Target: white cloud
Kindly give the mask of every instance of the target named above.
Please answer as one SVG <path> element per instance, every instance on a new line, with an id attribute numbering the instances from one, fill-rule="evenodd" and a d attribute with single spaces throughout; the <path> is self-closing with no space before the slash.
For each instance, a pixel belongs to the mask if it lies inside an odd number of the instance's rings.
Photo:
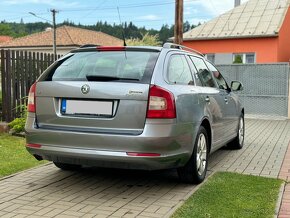
<path id="1" fill-rule="evenodd" d="M 146 20 L 150 21 L 160 19 L 160 17 L 156 15 L 151 14 L 147 15 L 138 17 L 138 19 Z"/>

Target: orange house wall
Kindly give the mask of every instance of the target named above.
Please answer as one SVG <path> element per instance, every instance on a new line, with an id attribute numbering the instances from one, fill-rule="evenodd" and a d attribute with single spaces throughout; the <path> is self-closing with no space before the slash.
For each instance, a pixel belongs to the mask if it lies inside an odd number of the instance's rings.
<path id="1" fill-rule="evenodd" d="M 183 44 L 184 45 L 199 51 L 203 53 L 241 53 L 256 52 L 256 63 L 278 62 L 278 46 L 279 44 L 278 37 L 273 37 L 271 38 L 263 38 L 241 39 L 232 39 L 210 40 L 184 41 Z M 290 52 L 290 38 L 288 38 L 288 47 Z"/>
<path id="2" fill-rule="evenodd" d="M 289 7 L 285 18 L 279 33 L 279 46 L 278 61 L 281 62 L 286 62 L 290 61 L 290 7 Z"/>

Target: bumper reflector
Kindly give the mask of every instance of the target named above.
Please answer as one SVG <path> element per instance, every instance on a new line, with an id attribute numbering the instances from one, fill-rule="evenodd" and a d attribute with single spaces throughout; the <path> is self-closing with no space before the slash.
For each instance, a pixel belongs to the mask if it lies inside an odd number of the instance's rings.
<path id="1" fill-rule="evenodd" d="M 26 147 L 35 148 L 41 148 L 41 145 L 39 144 L 32 144 L 28 143 L 27 145 L 26 143 Z"/>
<path id="2" fill-rule="evenodd" d="M 155 153 L 143 153 L 131 152 L 127 152 L 128 157 L 129 156 L 133 156 L 148 157 L 156 157 L 161 156 L 161 154 Z"/>

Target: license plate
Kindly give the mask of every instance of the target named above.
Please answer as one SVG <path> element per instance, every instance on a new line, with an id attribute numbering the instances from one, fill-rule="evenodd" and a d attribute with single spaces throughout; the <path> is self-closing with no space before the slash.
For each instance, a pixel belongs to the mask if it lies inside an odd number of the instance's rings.
<path id="1" fill-rule="evenodd" d="M 76 100 L 72 100 L 62 99 L 61 110 L 62 114 L 75 115 L 99 115 L 112 116 L 113 112 L 113 102 L 107 101 L 90 101 Z"/>

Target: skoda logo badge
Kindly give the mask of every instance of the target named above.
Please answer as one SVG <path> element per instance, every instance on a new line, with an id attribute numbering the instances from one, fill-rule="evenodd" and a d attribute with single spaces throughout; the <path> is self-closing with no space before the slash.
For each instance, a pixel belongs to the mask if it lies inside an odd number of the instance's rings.
<path id="1" fill-rule="evenodd" d="M 90 89 L 90 86 L 86 84 L 81 87 L 81 91 L 84 95 L 85 94 L 89 93 Z"/>

